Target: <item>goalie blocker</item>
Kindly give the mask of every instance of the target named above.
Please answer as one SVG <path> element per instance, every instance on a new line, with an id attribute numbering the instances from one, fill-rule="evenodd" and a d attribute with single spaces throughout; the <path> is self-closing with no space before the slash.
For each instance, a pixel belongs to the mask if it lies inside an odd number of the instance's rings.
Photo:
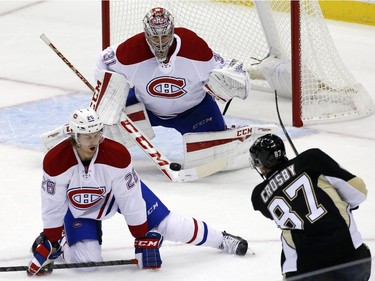
<path id="1" fill-rule="evenodd" d="M 99 71 L 100 75 L 97 82 L 98 84 L 93 95 L 90 106 L 96 110 L 105 126 L 105 135 L 109 138 L 113 139 L 121 143 L 127 147 L 133 146 L 135 143 L 129 135 L 119 128 L 118 124 L 121 115 L 125 113 L 134 123 L 137 128 L 141 130 L 147 137 L 151 139 L 155 136 L 152 128 L 145 108 L 141 102 L 125 108 L 126 101 L 130 87 L 130 82 L 121 74 L 109 71 Z"/>

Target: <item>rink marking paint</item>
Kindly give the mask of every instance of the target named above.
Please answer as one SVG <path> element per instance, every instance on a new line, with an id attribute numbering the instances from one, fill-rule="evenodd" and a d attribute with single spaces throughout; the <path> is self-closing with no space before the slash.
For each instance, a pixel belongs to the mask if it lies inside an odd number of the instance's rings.
<path id="1" fill-rule="evenodd" d="M 17 83 L 26 85 L 31 86 L 43 87 L 45 88 L 56 89 L 68 92 L 77 92 L 77 89 L 73 89 L 64 87 L 50 85 L 39 83 L 27 81 L 15 79 L 3 77 L 0 77 L 0 80 L 8 82 Z"/>
<path id="2" fill-rule="evenodd" d="M 46 1 L 37 1 L 26 5 L 15 8 L 11 10 L 0 13 L 0 16 L 4 16 L 6 15 L 13 14 L 21 10 L 23 10 L 32 6 L 38 5 Z"/>

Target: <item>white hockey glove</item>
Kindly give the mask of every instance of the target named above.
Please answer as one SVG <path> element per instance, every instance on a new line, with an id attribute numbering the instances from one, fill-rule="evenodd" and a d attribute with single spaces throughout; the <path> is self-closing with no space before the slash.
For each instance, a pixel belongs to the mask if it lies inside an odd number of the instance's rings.
<path id="1" fill-rule="evenodd" d="M 242 69 L 243 63 L 233 59 L 227 63 L 220 69 L 213 69 L 210 74 L 208 81 L 204 84 L 203 89 L 217 100 L 223 103 L 227 102 L 233 98 L 236 97 L 243 99 L 247 99 L 250 82 L 249 84 L 249 78 L 246 72 Z"/>

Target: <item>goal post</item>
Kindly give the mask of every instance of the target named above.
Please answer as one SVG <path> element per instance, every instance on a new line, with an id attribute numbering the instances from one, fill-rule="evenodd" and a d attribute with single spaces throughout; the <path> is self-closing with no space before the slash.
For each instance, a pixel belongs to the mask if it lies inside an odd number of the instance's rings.
<path id="1" fill-rule="evenodd" d="M 110 2 L 108 1 L 102 0 L 101 4 L 102 24 L 102 48 L 103 50 L 109 46 L 111 45 L 111 40 L 110 31 L 111 33 L 110 26 L 110 20 L 111 16 L 110 11 Z M 112 17 L 113 19 L 113 14 Z"/>
<path id="2" fill-rule="evenodd" d="M 363 117 L 373 113 L 375 109 L 374 102 L 366 90 L 354 77 L 342 61 L 336 49 L 327 27 L 318 2 L 314 0 L 301 0 L 297 1 L 281 0 L 255 1 L 245 0 L 102 0 L 102 14 L 103 48 L 113 44 L 119 43 L 136 34 L 143 31 L 142 20 L 146 13 L 153 7 L 160 6 L 169 10 L 174 17 L 176 27 L 185 27 L 191 29 L 204 39 L 214 51 L 227 58 L 235 58 L 243 61 L 245 69 L 251 73 L 259 61 L 271 55 L 290 61 L 292 77 L 292 115 L 293 125 L 299 127 L 304 125 L 353 119 Z M 273 92 L 269 84 L 261 77 L 251 78 L 251 86 L 253 90 L 257 90 Z"/>
<path id="3" fill-rule="evenodd" d="M 301 85 L 301 44 L 300 37 L 301 39 L 300 28 L 300 7 L 298 1 L 292 1 L 290 5 L 291 11 L 291 18 L 290 16 L 291 24 L 291 50 L 291 54 L 292 84 L 292 121 L 294 126 L 299 127 L 303 126 L 302 116 L 301 101 L 302 90 Z"/>

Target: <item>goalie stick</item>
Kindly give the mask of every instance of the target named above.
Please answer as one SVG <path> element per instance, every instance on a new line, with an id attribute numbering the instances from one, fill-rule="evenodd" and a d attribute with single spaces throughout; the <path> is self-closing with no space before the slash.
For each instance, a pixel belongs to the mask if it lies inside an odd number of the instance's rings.
<path id="1" fill-rule="evenodd" d="M 123 119 L 119 121 L 119 126 L 128 132 L 132 139 L 163 173 L 168 179 L 177 182 L 184 182 L 193 181 L 216 173 L 225 169 L 227 163 L 225 158 L 218 158 L 213 161 L 193 168 L 185 169 L 181 169 L 181 165 L 179 163 L 171 162 L 163 155 L 157 149 L 145 135 L 142 131 L 138 129 L 126 114 L 122 114 Z M 40 37 L 64 62 L 87 86 L 95 94 L 95 88 L 90 83 L 70 62 L 52 43 L 43 33 Z"/>
<path id="2" fill-rule="evenodd" d="M 70 63 L 68 59 L 66 59 L 64 55 L 60 52 L 44 34 L 41 34 L 40 37 L 45 43 L 47 45 L 62 59 L 65 63 L 90 89 L 90 90 L 94 92 L 95 90 L 94 88 L 82 74 Z"/>
<path id="3" fill-rule="evenodd" d="M 110 266 L 123 265 L 138 264 L 138 261 L 135 259 L 130 259 L 128 260 L 113 260 L 111 261 L 93 262 L 69 263 L 65 264 L 55 264 L 53 265 L 53 269 L 63 269 L 76 268 L 97 267 Z M 9 266 L 7 267 L 0 267 L 0 272 L 7 272 L 26 271 L 28 268 L 28 266 Z"/>

